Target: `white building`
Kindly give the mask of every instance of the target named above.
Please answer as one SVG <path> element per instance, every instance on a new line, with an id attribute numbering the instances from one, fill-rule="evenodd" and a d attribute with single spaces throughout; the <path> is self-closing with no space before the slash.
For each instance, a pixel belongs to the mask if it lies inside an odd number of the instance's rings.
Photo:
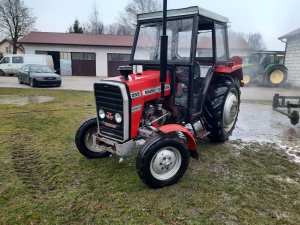
<path id="1" fill-rule="evenodd" d="M 280 37 L 279 39 L 285 42 L 286 42 L 286 48 L 285 65 L 288 69 L 288 83 L 290 83 L 296 86 L 300 86 L 300 28 L 298 28 L 298 29 L 291 32 Z"/>
<path id="2" fill-rule="evenodd" d="M 119 74 L 117 69 L 119 65 L 127 65 L 130 59 L 130 55 L 133 41 L 133 36 L 117 35 L 95 35 L 71 33 L 61 33 L 39 32 L 31 32 L 19 41 L 23 46 L 25 50 L 25 54 L 45 54 L 52 55 L 56 72 L 57 71 L 62 75 L 98 76 L 115 76 Z"/>
<path id="3" fill-rule="evenodd" d="M 115 76 L 119 75 L 118 68 L 119 65 L 128 65 L 130 60 L 130 54 L 134 38 L 133 36 L 119 35 L 92 35 L 88 34 L 66 33 L 36 32 L 31 32 L 19 41 L 23 46 L 25 50 L 25 54 L 45 54 L 52 55 L 54 63 L 54 69 L 62 75 L 98 76 L 106 77 L 107 76 Z M 249 55 L 249 45 L 241 38 L 229 39 L 229 45 L 231 56 L 235 55 L 244 56 Z M 198 45 L 205 49 L 206 48 L 211 51 L 212 46 L 204 41 Z"/>

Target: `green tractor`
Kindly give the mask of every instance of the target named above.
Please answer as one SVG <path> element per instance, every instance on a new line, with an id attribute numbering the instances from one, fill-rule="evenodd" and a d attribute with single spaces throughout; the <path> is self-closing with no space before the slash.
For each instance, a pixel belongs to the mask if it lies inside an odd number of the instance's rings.
<path id="1" fill-rule="evenodd" d="M 285 53 L 284 51 L 254 51 L 250 56 L 243 59 L 243 66 L 244 76 L 243 80 L 245 85 L 248 86 L 254 84 L 261 86 L 274 87 L 280 87 L 285 85 L 287 79 L 288 71 L 284 65 Z"/>

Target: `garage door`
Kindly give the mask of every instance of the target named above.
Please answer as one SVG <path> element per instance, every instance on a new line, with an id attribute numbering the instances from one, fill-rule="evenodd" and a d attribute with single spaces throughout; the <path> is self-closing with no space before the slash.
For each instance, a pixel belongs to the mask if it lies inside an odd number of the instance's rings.
<path id="1" fill-rule="evenodd" d="M 73 52 L 72 52 L 72 74 L 76 76 L 96 76 L 96 54 L 94 53 Z"/>
<path id="2" fill-rule="evenodd" d="M 119 76 L 120 74 L 118 70 L 118 67 L 121 65 L 128 65 L 130 60 L 130 54 L 123 54 L 113 53 L 109 53 L 107 54 L 108 66 L 108 77 Z"/>

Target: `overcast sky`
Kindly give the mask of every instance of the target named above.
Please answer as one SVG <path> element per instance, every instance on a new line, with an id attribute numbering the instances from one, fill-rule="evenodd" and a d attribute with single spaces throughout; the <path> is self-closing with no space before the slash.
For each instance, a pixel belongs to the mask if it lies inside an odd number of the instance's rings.
<path id="1" fill-rule="evenodd" d="M 168 9 L 175 8 L 179 8 L 191 6 L 198 6 L 215 12 L 229 18 L 231 23 L 231 29 L 237 32 L 242 32 L 246 33 L 253 32 L 260 32 L 263 36 L 266 44 L 269 50 L 284 50 L 284 44 L 277 39 L 279 37 L 300 27 L 300 0 L 249 0 L 245 1 L 237 0 L 168 0 Z M 73 24 L 76 17 L 81 23 L 88 20 L 89 14 L 91 13 L 93 3 L 96 2 L 102 21 L 106 24 L 116 22 L 119 14 L 131 0 L 40 0 L 24 0 L 25 4 L 29 7 L 33 9 L 33 13 L 38 17 L 36 27 L 39 31 L 48 32 L 66 32 L 69 26 Z"/>

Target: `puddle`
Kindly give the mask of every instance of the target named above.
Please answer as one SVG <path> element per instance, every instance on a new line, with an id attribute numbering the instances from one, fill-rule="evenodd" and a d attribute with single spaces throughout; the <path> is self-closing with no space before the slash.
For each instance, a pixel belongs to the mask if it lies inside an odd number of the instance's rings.
<path id="1" fill-rule="evenodd" d="M 271 143 L 275 145 L 286 152 L 294 161 L 300 163 L 300 124 L 295 126 L 291 124 L 289 118 L 279 113 L 272 110 L 272 106 L 267 105 L 253 104 L 241 104 L 241 107 L 237 124 L 235 129 L 229 140 L 241 140 L 245 142 Z"/>
<path id="2" fill-rule="evenodd" d="M 21 106 L 29 104 L 35 104 L 47 102 L 54 100 L 54 97 L 48 96 L 30 96 L 12 95 L 0 95 L 0 104 L 11 104 Z"/>

